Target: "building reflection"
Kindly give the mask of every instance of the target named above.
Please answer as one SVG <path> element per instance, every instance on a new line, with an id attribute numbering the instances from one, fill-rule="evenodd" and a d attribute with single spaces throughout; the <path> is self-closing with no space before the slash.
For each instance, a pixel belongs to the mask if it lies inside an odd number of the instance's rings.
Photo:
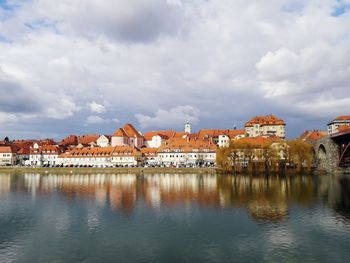
<path id="1" fill-rule="evenodd" d="M 9 193 L 11 188 L 11 175 L 7 174 L 0 174 L 0 197 L 5 195 Z"/>
<path id="2" fill-rule="evenodd" d="M 287 218 L 291 205 L 296 204 L 300 206 L 310 207 L 320 200 L 346 218 L 349 218 L 350 198 L 350 178 L 329 176 L 290 176 L 286 177 L 274 176 L 251 177 L 247 176 L 226 176 L 187 174 L 154 174 L 150 175 L 120 174 L 48 174 L 42 175 L 29 173 L 22 176 L 15 176 L 7 174 L 0 175 L 0 194 L 8 193 L 13 186 L 16 190 L 26 191 L 33 196 L 44 194 L 58 194 L 69 200 L 93 200 L 96 205 L 102 207 L 109 207 L 112 211 L 127 214 L 132 214 L 136 207 L 137 202 L 145 203 L 150 209 L 158 210 L 165 206 L 169 207 L 183 205 L 198 205 L 216 209 L 244 208 L 253 220 L 262 221 L 278 222 Z"/>

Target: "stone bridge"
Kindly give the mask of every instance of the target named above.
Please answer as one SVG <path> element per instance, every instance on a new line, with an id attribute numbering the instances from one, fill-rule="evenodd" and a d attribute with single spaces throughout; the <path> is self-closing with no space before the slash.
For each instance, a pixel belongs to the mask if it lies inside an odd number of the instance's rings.
<path id="1" fill-rule="evenodd" d="M 321 171 L 346 173 L 350 173 L 350 130 L 345 132 L 341 132 L 334 134 L 330 136 L 329 135 L 319 139 L 311 142 L 313 146 L 314 152 L 314 166 L 317 170 Z"/>

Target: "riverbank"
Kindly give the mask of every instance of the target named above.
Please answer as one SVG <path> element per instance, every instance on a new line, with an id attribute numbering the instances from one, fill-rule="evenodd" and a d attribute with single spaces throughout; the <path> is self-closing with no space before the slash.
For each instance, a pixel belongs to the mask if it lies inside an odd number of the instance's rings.
<path id="1" fill-rule="evenodd" d="M 218 170 L 215 168 L 177 168 L 157 167 L 151 168 L 153 167 L 144 168 L 140 167 L 134 168 L 89 168 L 67 167 L 55 167 L 51 168 L 45 167 L 34 167 L 36 168 L 28 167 L 0 167 L 0 173 L 17 173 L 44 173 L 67 174 L 80 174 L 84 173 L 88 174 L 95 173 L 126 174 L 130 173 L 133 174 L 146 174 L 150 173 L 155 174 L 155 173 L 164 174 L 217 174 Z"/>

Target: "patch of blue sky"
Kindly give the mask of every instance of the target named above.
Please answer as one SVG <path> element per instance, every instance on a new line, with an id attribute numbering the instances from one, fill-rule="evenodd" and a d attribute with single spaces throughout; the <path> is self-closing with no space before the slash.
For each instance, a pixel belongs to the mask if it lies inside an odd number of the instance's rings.
<path id="1" fill-rule="evenodd" d="M 292 13 L 299 13 L 303 11 L 304 9 L 304 5 L 302 1 L 294 1 L 292 2 L 291 2 L 282 6 L 282 10 L 285 12 Z"/>
<path id="2" fill-rule="evenodd" d="M 349 9 L 350 11 L 350 4 L 342 3 L 343 2 L 338 0 L 337 2 L 339 3 L 334 9 L 332 13 L 332 16 L 338 17 L 342 15 L 348 11 Z"/>
<path id="3" fill-rule="evenodd" d="M 4 36 L 0 35 L 0 43 L 11 43 L 11 41 L 7 38 Z"/>
<path id="4" fill-rule="evenodd" d="M 39 20 L 37 20 L 30 22 L 25 23 L 25 26 L 30 29 L 35 30 L 37 30 L 41 28 L 51 28 L 55 33 L 59 33 L 59 31 L 57 27 L 57 22 L 43 19 Z"/>
<path id="5" fill-rule="evenodd" d="M 2 9 L 10 11 L 14 9 L 15 7 L 15 6 L 11 4 L 6 0 L 0 0 L 0 8 L 2 8 Z"/>

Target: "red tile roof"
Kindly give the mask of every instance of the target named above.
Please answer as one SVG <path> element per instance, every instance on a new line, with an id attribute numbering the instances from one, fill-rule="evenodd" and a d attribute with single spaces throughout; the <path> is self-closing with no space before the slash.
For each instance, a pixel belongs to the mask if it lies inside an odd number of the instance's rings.
<path id="1" fill-rule="evenodd" d="M 217 147 L 214 143 L 209 140 L 194 139 L 184 138 L 171 138 L 163 143 L 159 148 L 158 151 L 159 152 L 175 151 L 178 150 L 182 152 L 207 151 L 205 150 L 212 151 L 216 151 Z"/>
<path id="2" fill-rule="evenodd" d="M 348 115 L 349 116 L 344 115 L 343 116 L 339 116 L 334 120 L 350 120 L 350 116 Z"/>
<path id="3" fill-rule="evenodd" d="M 211 129 L 203 129 L 205 130 L 200 130 L 197 134 L 197 138 L 201 139 L 210 138 L 218 138 L 220 134 L 221 135 L 226 135 L 232 139 L 239 135 L 244 135 L 246 131 L 242 130 L 235 130 Z"/>
<path id="4" fill-rule="evenodd" d="M 259 147 L 265 144 L 276 143 L 280 143 L 284 142 L 284 140 L 278 137 L 264 137 L 261 136 L 257 137 L 245 137 L 238 140 L 236 141 L 239 142 L 244 142 L 249 143 L 258 147 Z"/>
<path id="5" fill-rule="evenodd" d="M 146 132 L 144 135 L 145 140 L 149 141 L 152 140 L 152 137 L 157 135 L 163 138 L 164 139 L 168 139 L 172 137 L 176 132 L 172 130 L 159 130 L 161 131 L 156 131 Z"/>
<path id="6" fill-rule="evenodd" d="M 349 131 L 350 130 L 350 126 L 342 125 L 338 127 L 338 132 L 342 132 Z"/>
<path id="7" fill-rule="evenodd" d="M 158 148 L 141 148 L 141 153 L 147 157 L 152 156 L 157 156 Z"/>
<path id="8" fill-rule="evenodd" d="M 249 121 L 245 123 L 245 127 L 251 127 L 255 124 L 258 124 L 262 126 L 267 125 L 285 125 L 285 122 L 281 119 L 273 115 L 268 115 L 266 116 L 256 116 L 254 117 Z"/>
<path id="9" fill-rule="evenodd" d="M 305 131 L 301 136 L 300 134 L 299 139 L 304 140 L 316 140 L 321 138 L 327 135 L 327 132 L 325 131 L 314 130 L 312 131 Z"/>
<path id="10" fill-rule="evenodd" d="M 9 145 L 7 146 L 0 146 L 0 153 L 16 153 L 16 150 L 14 146 Z"/>
<path id="11" fill-rule="evenodd" d="M 113 136 L 120 137 L 128 137 L 128 136 L 125 131 L 121 128 L 118 128 L 115 132 Z"/>
<path id="12" fill-rule="evenodd" d="M 116 146 L 114 147 L 91 147 L 75 148 L 71 150 L 67 151 L 59 156 L 61 158 L 73 158 L 77 157 L 82 158 L 98 157 L 125 156 L 135 156 L 140 154 L 140 153 L 135 147 L 125 146 Z"/>
<path id="13" fill-rule="evenodd" d="M 120 137 L 132 137 L 143 138 L 143 137 L 135 128 L 132 124 L 125 124 L 123 128 L 118 128 L 113 135 L 113 136 Z"/>
<path id="14" fill-rule="evenodd" d="M 64 146 L 78 145 L 79 144 L 78 140 L 78 136 L 74 135 L 69 135 L 60 142 L 59 145 Z"/>
<path id="15" fill-rule="evenodd" d="M 78 137 L 78 139 L 79 143 L 83 145 L 87 145 L 91 143 L 96 143 L 97 139 L 101 136 L 97 134 L 90 134 L 88 135 L 83 135 Z"/>
<path id="16" fill-rule="evenodd" d="M 30 148 L 30 154 L 43 154 L 48 155 L 48 154 L 52 155 L 61 154 L 61 150 L 59 146 L 53 145 L 42 145 L 44 146 L 40 146 L 37 150 L 37 148 Z"/>
<path id="17" fill-rule="evenodd" d="M 30 153 L 30 147 L 22 147 L 17 149 L 17 154 L 20 155 L 29 155 Z"/>

